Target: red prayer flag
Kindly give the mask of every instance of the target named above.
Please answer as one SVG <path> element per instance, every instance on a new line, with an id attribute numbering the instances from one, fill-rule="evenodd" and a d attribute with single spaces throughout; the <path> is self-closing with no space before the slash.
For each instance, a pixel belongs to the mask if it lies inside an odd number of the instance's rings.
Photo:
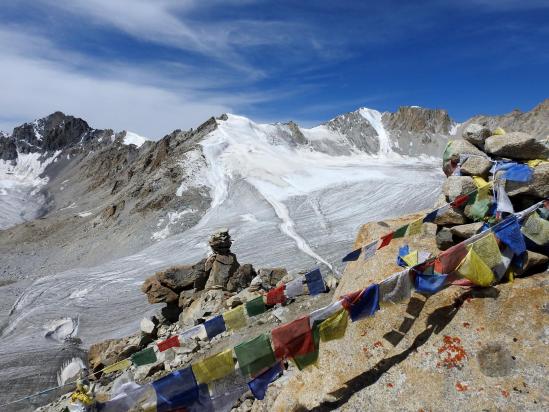
<path id="1" fill-rule="evenodd" d="M 291 358 L 301 355 L 305 355 L 315 351 L 314 339 L 310 323 L 310 319 L 308 315 L 286 324 L 280 326 L 272 330 L 271 334 L 275 357 L 278 359 Z"/>
<path id="2" fill-rule="evenodd" d="M 177 335 L 172 337 L 171 337 L 161 342 L 157 343 L 157 346 L 160 352 L 162 352 L 170 348 L 175 347 L 179 347 L 180 345 L 179 339 Z"/>
<path id="3" fill-rule="evenodd" d="M 285 290 L 285 284 L 282 285 L 276 288 L 270 290 L 266 295 L 266 304 L 272 306 L 278 304 L 282 304 L 286 302 L 286 297 L 284 292 Z"/>
<path id="4" fill-rule="evenodd" d="M 464 194 L 464 195 L 457 196 L 451 204 L 452 207 L 457 208 L 461 207 L 463 205 L 468 202 L 469 198 L 469 195 Z"/>
<path id="5" fill-rule="evenodd" d="M 364 289 L 363 290 L 359 290 L 354 292 L 349 293 L 340 297 L 342 304 L 343 308 L 344 308 L 348 311 L 350 307 L 351 304 L 357 301 Z"/>
<path id="6" fill-rule="evenodd" d="M 467 287 L 472 287 L 476 286 L 474 283 L 467 279 L 458 279 L 450 283 L 453 285 Z"/>
<path id="7" fill-rule="evenodd" d="M 393 237 L 394 232 L 392 232 L 388 234 L 380 238 L 382 239 L 381 243 L 378 248 L 378 250 L 388 245 L 391 241 Z"/>
<path id="8" fill-rule="evenodd" d="M 468 253 L 467 249 L 463 243 L 458 244 L 453 246 L 440 254 L 437 258 L 435 262 L 435 271 L 442 274 L 451 274 L 458 266 Z"/>

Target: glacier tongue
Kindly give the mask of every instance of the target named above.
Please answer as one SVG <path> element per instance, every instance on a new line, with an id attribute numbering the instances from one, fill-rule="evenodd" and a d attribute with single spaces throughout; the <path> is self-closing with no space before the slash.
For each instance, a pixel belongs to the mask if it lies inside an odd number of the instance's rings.
<path id="1" fill-rule="evenodd" d="M 359 111 L 360 115 L 366 119 L 372 126 L 375 130 L 378 135 L 379 141 L 379 155 L 387 155 L 392 153 L 391 145 L 391 141 L 388 134 L 383 125 L 382 120 L 382 114 L 378 111 L 372 109 L 364 108 L 360 108 Z"/>

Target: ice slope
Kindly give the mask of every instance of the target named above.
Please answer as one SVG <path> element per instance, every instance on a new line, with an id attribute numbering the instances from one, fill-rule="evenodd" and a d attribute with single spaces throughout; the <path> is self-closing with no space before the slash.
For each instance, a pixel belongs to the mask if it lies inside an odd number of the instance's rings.
<path id="1" fill-rule="evenodd" d="M 141 317 L 154 310 L 140 291 L 140 285 L 145 278 L 158 269 L 177 263 L 194 263 L 208 253 L 207 238 L 216 228 L 229 227 L 234 240 L 233 250 L 241 263 L 252 263 L 255 267 L 284 266 L 292 272 L 310 269 L 319 265 L 325 274 L 331 267 L 336 274 L 342 270 L 341 259 L 350 249 L 360 224 L 431 207 L 439 190 L 442 179 L 438 161 L 379 155 L 367 155 L 356 150 L 345 156 L 330 153 L 341 140 L 337 133 L 322 127 L 302 130 L 304 136 L 317 142 L 330 142 L 323 151 L 314 150 L 307 144 L 296 144 L 287 138 L 285 125 L 261 125 L 239 116 L 230 115 L 200 143 L 208 166 L 186 184 L 208 186 L 213 200 L 210 208 L 198 224 L 185 232 L 164 238 L 159 234 L 157 243 L 139 253 L 91 268 L 79 268 L 45 277 L 34 282 L 15 304 L 0 336 L 0 380 L 9 391 L 0 393 L 0 401 L 17 397 L 56 383 L 59 368 L 75 357 L 83 356 L 79 348 L 47 337 L 52 325 L 63 323 L 68 319 L 78 319 L 78 335 L 84 348 L 97 341 L 126 335 L 136 331 Z M 173 225 L 178 223 L 174 214 L 168 219 Z"/>
<path id="2" fill-rule="evenodd" d="M 146 142 L 146 141 L 151 140 L 147 138 L 130 131 L 125 131 L 125 134 L 123 142 L 126 146 L 132 144 L 139 148 L 140 147 Z"/>

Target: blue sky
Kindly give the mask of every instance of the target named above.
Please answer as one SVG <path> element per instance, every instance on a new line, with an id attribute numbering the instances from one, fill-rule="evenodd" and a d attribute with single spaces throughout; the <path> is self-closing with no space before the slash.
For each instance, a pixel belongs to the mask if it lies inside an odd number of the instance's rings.
<path id="1" fill-rule="evenodd" d="M 0 130 L 10 130 L 16 125 L 59 110 L 85 118 L 95 128 L 127 129 L 155 139 L 175 129 L 195 127 L 210 116 L 228 112 L 245 115 L 262 122 L 293 120 L 309 127 L 361 106 L 393 111 L 403 104 L 445 109 L 459 122 L 475 114 L 501 114 L 517 108 L 529 110 L 549 95 L 549 1 L 507 0 L 344 1 L 164 0 L 17 0 L 3 3 L 0 12 Z"/>

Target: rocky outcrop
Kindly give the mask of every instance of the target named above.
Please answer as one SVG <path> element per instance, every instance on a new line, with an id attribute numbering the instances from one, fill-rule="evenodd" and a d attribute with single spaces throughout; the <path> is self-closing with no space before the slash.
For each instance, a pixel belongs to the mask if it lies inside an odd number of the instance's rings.
<path id="1" fill-rule="evenodd" d="M 491 136 L 485 140 L 485 149 L 488 154 L 521 160 L 544 159 L 549 158 L 549 149 L 548 142 L 539 140 L 526 133 L 520 132 L 511 132 L 504 135 Z"/>

